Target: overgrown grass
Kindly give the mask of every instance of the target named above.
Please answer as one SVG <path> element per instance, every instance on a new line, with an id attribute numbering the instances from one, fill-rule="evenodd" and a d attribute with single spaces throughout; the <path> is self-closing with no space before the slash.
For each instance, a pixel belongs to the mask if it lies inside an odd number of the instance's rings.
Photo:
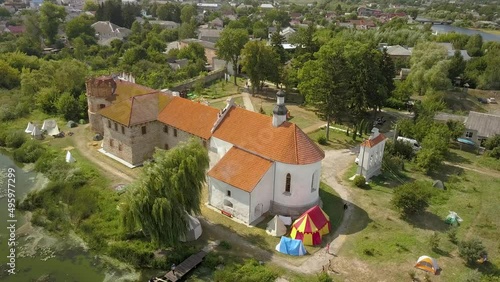
<path id="1" fill-rule="evenodd" d="M 369 214 L 369 220 L 365 219 L 367 227 L 349 237 L 341 251 L 341 255 L 353 259 L 359 259 L 367 263 L 372 269 L 388 269 L 385 273 L 387 279 L 393 281 L 402 281 L 407 278 L 408 271 L 412 270 L 415 260 L 422 255 L 428 255 L 437 259 L 442 270 L 440 281 L 463 281 L 470 272 L 469 268 L 465 266 L 463 260 L 457 256 L 457 246 L 448 239 L 447 233 L 450 228 L 444 221 L 450 210 L 458 213 L 464 221 L 458 228 L 457 236 L 459 240 L 479 238 L 486 247 L 488 252 L 498 252 L 498 228 L 500 224 L 500 218 L 494 215 L 500 213 L 500 195 L 497 190 L 500 185 L 500 179 L 446 165 L 442 166 L 438 173 L 434 177 L 443 179 L 447 190 L 433 190 L 434 195 L 425 213 L 411 217 L 406 221 L 402 220 L 399 215 L 392 207 L 390 202 L 393 190 L 402 181 L 412 181 L 412 179 L 427 180 L 431 187 L 433 179 L 422 174 L 416 170 L 413 164 L 407 163 L 405 172 L 399 179 L 389 176 L 374 179 L 370 184 L 371 190 L 362 190 L 352 186 L 351 190 L 355 203 L 364 211 Z M 441 239 L 437 249 L 432 249 L 429 243 L 429 238 L 435 231 Z M 490 260 L 492 267 L 482 267 L 483 272 L 497 271 L 495 266 L 500 263 L 500 259 L 496 257 Z M 353 222 L 361 219 L 358 212 L 353 215 Z M 398 265 L 397 270 L 390 271 L 392 265 Z M 470 156 L 466 155 L 465 159 L 471 162 Z M 350 171 L 344 178 L 352 176 Z"/>
<path id="2" fill-rule="evenodd" d="M 474 152 L 467 151 L 455 149 L 450 149 L 449 157 L 448 161 L 454 162 L 461 165 L 468 167 L 475 168 L 481 168 L 500 171 L 500 160 L 490 157 L 486 154 L 479 155 Z"/>
<path id="3" fill-rule="evenodd" d="M 205 88 L 201 89 L 200 93 L 195 93 L 199 96 L 209 99 L 216 99 L 240 93 L 239 92 L 238 88 L 244 86 L 245 80 L 241 78 L 237 78 L 238 85 L 234 85 L 234 80 L 228 81 L 227 82 L 222 79 L 216 82 Z"/>

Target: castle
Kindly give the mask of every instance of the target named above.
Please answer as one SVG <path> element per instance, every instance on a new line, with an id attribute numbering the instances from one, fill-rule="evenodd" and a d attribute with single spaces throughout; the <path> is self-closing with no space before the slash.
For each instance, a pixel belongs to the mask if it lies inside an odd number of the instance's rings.
<path id="1" fill-rule="evenodd" d="M 209 204 L 228 216 L 234 217 L 248 224 L 255 221 L 265 213 L 297 216 L 312 206 L 319 203 L 319 189 L 321 170 L 321 162 L 325 154 L 300 128 L 286 120 L 285 92 L 277 92 L 277 104 L 274 109 L 272 117 L 253 112 L 237 107 L 229 99 L 225 108 L 220 110 L 167 93 L 136 84 L 132 77 L 125 75 L 121 77 L 104 76 L 90 79 L 86 81 L 89 121 L 92 129 L 103 136 L 101 152 L 131 167 L 139 165 L 152 156 L 156 147 L 167 150 L 192 137 L 196 137 L 208 151 L 210 159 L 210 167 L 207 173 L 208 195 Z"/>

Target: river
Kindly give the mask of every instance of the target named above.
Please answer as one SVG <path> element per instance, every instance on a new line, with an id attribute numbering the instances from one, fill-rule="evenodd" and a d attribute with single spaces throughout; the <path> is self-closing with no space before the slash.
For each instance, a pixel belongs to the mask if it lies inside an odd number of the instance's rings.
<path id="1" fill-rule="evenodd" d="M 464 28 L 451 25 L 433 25 L 432 28 L 433 31 L 439 33 L 446 33 L 453 32 L 470 35 L 480 34 L 482 37 L 484 42 L 485 41 L 493 41 L 500 42 L 500 35 L 493 34 L 484 32 L 483 31 Z"/>
<path id="2" fill-rule="evenodd" d="M 38 281 L 42 282 L 57 281 L 72 281 L 90 282 L 113 281 L 138 281 L 137 273 L 131 272 L 125 268 L 121 270 L 111 266 L 102 259 L 88 252 L 82 247 L 83 243 L 75 236 L 69 236 L 65 239 L 52 237 L 39 227 L 33 227 L 26 223 L 23 214 L 16 212 L 16 228 L 18 233 L 16 251 L 17 257 L 15 261 L 16 275 L 9 275 L 6 271 L 10 268 L 7 266 L 9 251 L 8 240 L 9 236 L 8 225 L 8 214 L 6 191 L 7 187 L 7 170 L 12 167 L 15 171 L 15 193 L 17 202 L 24 198 L 31 189 L 41 189 L 47 181 L 42 175 L 35 172 L 24 170 L 0 150 L 0 281 L 7 282 L 15 282 Z M 29 234 L 26 236 L 19 236 L 25 233 Z"/>

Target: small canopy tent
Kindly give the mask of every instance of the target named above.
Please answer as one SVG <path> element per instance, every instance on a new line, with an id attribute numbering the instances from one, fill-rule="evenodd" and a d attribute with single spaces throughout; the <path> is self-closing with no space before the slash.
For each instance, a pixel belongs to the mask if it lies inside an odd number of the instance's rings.
<path id="1" fill-rule="evenodd" d="M 57 135 L 60 133 L 59 129 L 55 120 L 46 120 L 43 122 L 42 129 L 46 131 L 48 135 L 53 136 Z"/>
<path id="2" fill-rule="evenodd" d="M 277 243 L 276 250 L 279 252 L 285 254 L 297 256 L 302 256 L 306 254 L 307 253 L 304 246 L 302 241 L 301 240 L 297 240 L 286 237 L 283 236 L 278 244 Z"/>
<path id="3" fill-rule="evenodd" d="M 38 126 L 35 125 L 33 128 L 33 129 L 30 134 L 33 139 L 42 139 L 42 133 Z"/>
<path id="4" fill-rule="evenodd" d="M 436 260 L 428 256 L 421 256 L 417 261 L 415 267 L 431 273 L 436 274 L 439 269 L 439 267 Z"/>
<path id="5" fill-rule="evenodd" d="M 72 163 L 76 161 L 72 156 L 70 152 L 71 151 L 67 151 L 65 159 L 67 163 Z"/>
<path id="6" fill-rule="evenodd" d="M 26 129 L 25 128 L 25 133 L 27 133 L 31 134 L 33 130 L 35 127 L 35 125 L 31 122 L 29 122 Z"/>
<path id="7" fill-rule="evenodd" d="M 292 224 L 292 221 L 291 217 L 287 216 L 285 216 L 279 215 L 279 217 L 284 224 L 288 226 Z"/>
<path id="8" fill-rule="evenodd" d="M 277 214 L 272 220 L 268 222 L 266 230 L 266 233 L 270 235 L 278 237 L 286 234 L 287 230 L 287 229 L 284 223 Z"/>
<path id="9" fill-rule="evenodd" d="M 192 241 L 196 240 L 200 237 L 202 233 L 202 229 L 200 221 L 196 218 L 188 214 L 186 214 L 186 218 L 188 221 L 188 229 L 184 238 L 181 238 L 180 241 L 184 242 L 188 241 Z"/>
<path id="10" fill-rule="evenodd" d="M 449 215 L 446 217 L 445 222 L 453 226 L 458 226 L 463 220 L 459 217 L 457 213 L 453 211 L 449 211 Z"/>
<path id="11" fill-rule="evenodd" d="M 307 211 L 298 218 L 292 225 L 292 230 L 290 235 L 292 238 L 302 240 L 305 245 L 316 245 L 321 244 L 322 240 L 322 236 L 328 234 L 331 229 L 331 224 L 328 216 L 320 207 L 316 205 Z"/>
<path id="12" fill-rule="evenodd" d="M 68 128 L 72 128 L 77 127 L 77 123 L 71 120 L 69 121 L 68 121 L 66 125 L 67 125 Z"/>

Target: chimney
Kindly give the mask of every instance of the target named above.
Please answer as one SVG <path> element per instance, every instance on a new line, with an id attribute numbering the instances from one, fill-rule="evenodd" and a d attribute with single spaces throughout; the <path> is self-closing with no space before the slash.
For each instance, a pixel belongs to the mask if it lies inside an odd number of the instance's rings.
<path id="1" fill-rule="evenodd" d="M 288 111 L 284 103 L 285 101 L 285 92 L 281 90 L 280 89 L 277 93 L 277 103 L 273 110 L 273 116 L 272 123 L 274 127 L 277 127 L 281 125 L 286 119 L 287 113 Z"/>
<path id="2" fill-rule="evenodd" d="M 369 140 L 371 140 L 375 138 L 379 135 L 380 135 L 379 130 L 378 128 L 374 127 L 371 131 L 371 136 L 370 134 Z"/>

